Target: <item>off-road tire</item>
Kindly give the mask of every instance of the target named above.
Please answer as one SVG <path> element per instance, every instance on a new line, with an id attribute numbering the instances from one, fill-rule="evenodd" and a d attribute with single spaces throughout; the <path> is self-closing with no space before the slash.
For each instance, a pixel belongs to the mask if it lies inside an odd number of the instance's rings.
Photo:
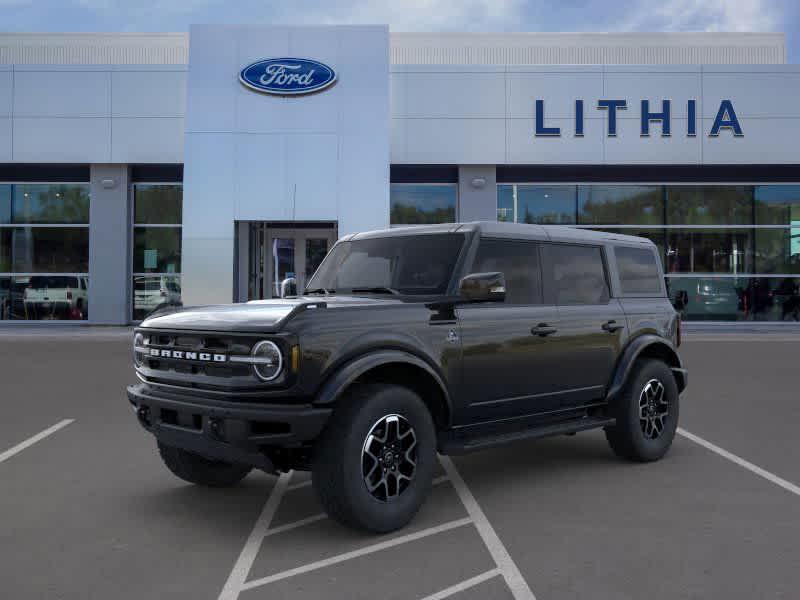
<path id="1" fill-rule="evenodd" d="M 436 432 L 430 412 L 419 396 L 406 387 L 388 384 L 365 384 L 355 386 L 341 398 L 330 420 L 315 446 L 312 468 L 312 480 L 313 486 L 324 508 L 330 517 L 344 525 L 377 533 L 384 533 L 401 528 L 413 518 L 430 492 L 436 459 Z M 367 436 L 375 424 L 388 415 L 400 415 L 413 429 L 417 441 L 416 466 L 411 480 L 400 494 L 388 500 L 377 500 L 368 490 L 362 470 L 362 453 Z"/>
<path id="2" fill-rule="evenodd" d="M 176 447 L 166 445 L 159 442 L 158 447 L 159 453 L 164 463 L 171 472 L 182 480 L 195 484 L 210 487 L 230 487 L 240 482 L 252 469 L 247 466 L 211 460 L 201 456 Z"/>
<path id="3" fill-rule="evenodd" d="M 605 428 L 605 434 L 609 444 L 616 455 L 622 458 L 638 462 L 649 462 L 658 460 L 664 456 L 671 446 L 677 428 L 679 413 L 679 393 L 673 373 L 663 361 L 652 359 L 642 359 L 637 361 L 627 382 L 620 394 L 611 402 L 610 413 L 616 420 L 616 425 Z M 648 383 L 654 380 L 660 382 L 663 387 L 664 398 L 668 407 L 668 412 L 664 420 L 663 430 L 656 439 L 651 439 L 645 434 L 640 417 L 640 397 Z"/>

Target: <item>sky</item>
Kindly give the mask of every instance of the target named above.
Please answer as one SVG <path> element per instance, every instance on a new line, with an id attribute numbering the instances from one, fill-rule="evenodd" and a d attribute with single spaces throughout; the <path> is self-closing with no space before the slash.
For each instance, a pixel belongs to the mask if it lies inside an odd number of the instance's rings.
<path id="1" fill-rule="evenodd" d="M 0 0 L 0 31 L 34 32 L 39 31 L 131 31 L 135 32 L 186 31 L 192 23 L 357 24 L 366 23 L 389 23 L 391 31 L 532 31 L 556 32 L 587 31 L 635 32 L 650 31 L 756 31 L 785 32 L 788 62 L 800 63 L 800 2 L 796 0 L 621 0 L 615 3 L 604 0 L 397 0 L 389 3 L 376 0 L 290 0 L 283 1 L 251 0 Z"/>

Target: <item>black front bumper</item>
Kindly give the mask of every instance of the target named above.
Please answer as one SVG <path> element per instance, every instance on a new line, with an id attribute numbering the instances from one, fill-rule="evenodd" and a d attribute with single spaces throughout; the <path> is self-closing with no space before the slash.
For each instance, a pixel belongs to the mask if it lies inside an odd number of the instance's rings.
<path id="1" fill-rule="evenodd" d="M 156 392 L 144 383 L 127 387 L 128 399 L 134 407 L 139 421 L 145 429 L 153 433 L 159 442 L 186 450 L 212 459 L 248 465 L 271 472 L 276 469 L 264 449 L 298 447 L 317 438 L 330 416 L 332 409 L 318 408 L 309 404 L 287 405 L 228 402 L 181 394 L 166 394 L 160 390 Z"/>

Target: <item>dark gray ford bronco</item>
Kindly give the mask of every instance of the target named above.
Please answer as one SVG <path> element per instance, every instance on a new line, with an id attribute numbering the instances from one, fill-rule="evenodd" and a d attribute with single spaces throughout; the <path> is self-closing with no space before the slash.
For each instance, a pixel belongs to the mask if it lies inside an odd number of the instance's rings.
<path id="1" fill-rule="evenodd" d="M 313 486 L 327 512 L 340 522 L 380 533 L 401 527 L 413 517 L 430 490 L 438 453 L 457 454 L 518 440 L 603 428 L 612 450 L 621 457 L 636 461 L 656 461 L 668 451 L 678 426 L 679 393 L 688 385 L 676 348 L 680 342 L 680 319 L 668 300 L 656 245 L 642 238 L 562 227 L 481 222 L 396 229 L 349 235 L 331 249 L 301 296 L 231 305 L 176 309 L 147 318 L 134 332 L 134 359 L 139 383 L 128 388 L 128 396 L 142 425 L 155 436 L 165 465 L 178 477 L 200 485 L 225 486 L 239 482 L 253 467 L 267 471 L 312 470 Z"/>

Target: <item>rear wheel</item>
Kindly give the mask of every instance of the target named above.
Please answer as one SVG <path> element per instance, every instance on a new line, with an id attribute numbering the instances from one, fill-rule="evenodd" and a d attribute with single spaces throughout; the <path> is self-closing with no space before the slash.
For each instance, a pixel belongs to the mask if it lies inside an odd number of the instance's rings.
<path id="1" fill-rule="evenodd" d="M 616 424 L 605 431 L 607 439 L 613 451 L 620 457 L 640 462 L 654 461 L 663 457 L 671 446 L 677 427 L 679 412 L 679 394 L 673 374 L 664 362 L 652 359 L 644 359 L 637 362 L 627 384 L 611 405 L 612 416 L 616 417 Z"/>
<path id="2" fill-rule="evenodd" d="M 245 477 L 252 469 L 247 466 L 212 460 L 176 447 L 166 445 L 158 442 L 159 453 L 164 463 L 171 472 L 179 478 L 191 483 L 211 487 L 227 487 L 235 485 Z"/>
<path id="3" fill-rule="evenodd" d="M 312 472 L 313 485 L 328 515 L 345 525 L 380 533 L 401 528 L 411 520 L 429 493 L 436 457 L 436 435 L 431 415 L 422 400 L 412 390 L 396 385 L 371 384 L 358 386 L 341 398 L 338 406 L 315 448 Z"/>

